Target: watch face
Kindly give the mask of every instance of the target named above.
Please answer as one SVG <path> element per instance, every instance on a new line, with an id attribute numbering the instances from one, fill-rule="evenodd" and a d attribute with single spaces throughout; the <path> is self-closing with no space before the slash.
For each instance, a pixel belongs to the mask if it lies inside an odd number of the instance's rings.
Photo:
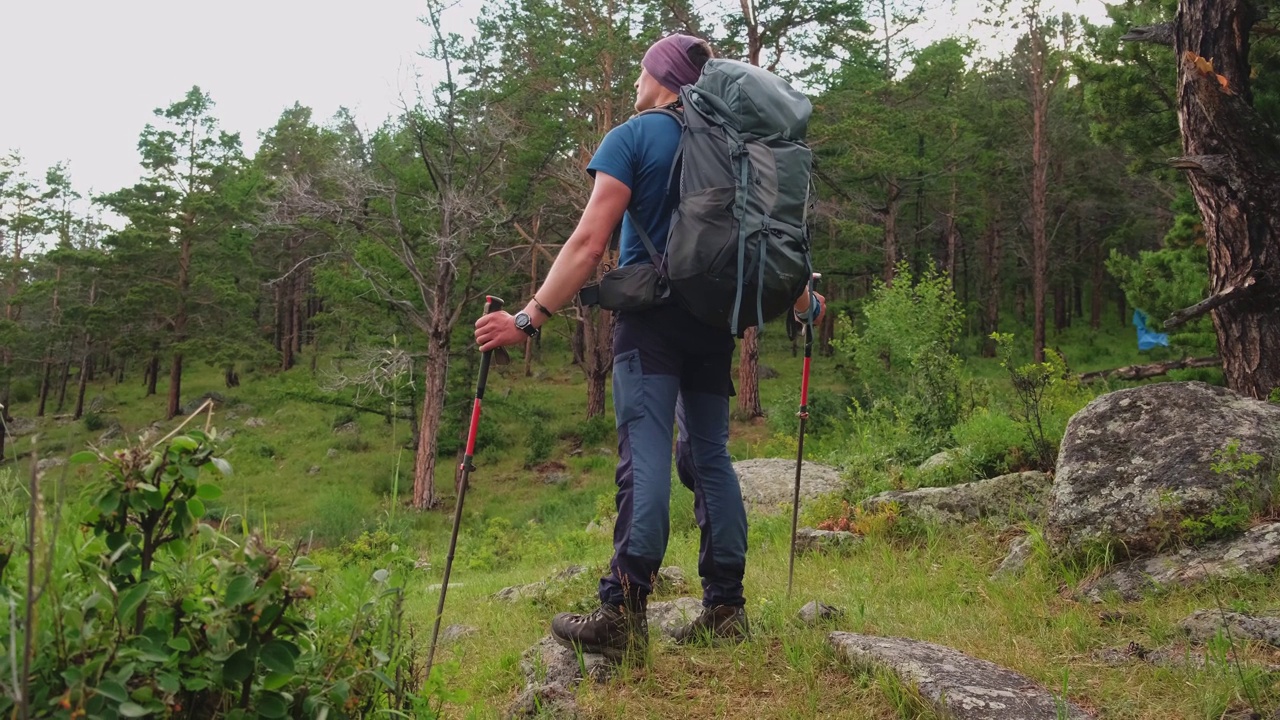
<path id="1" fill-rule="evenodd" d="M 517 328 L 523 330 L 527 329 L 531 324 L 531 319 L 529 315 L 523 311 L 518 313 L 514 317 L 514 323 Z"/>

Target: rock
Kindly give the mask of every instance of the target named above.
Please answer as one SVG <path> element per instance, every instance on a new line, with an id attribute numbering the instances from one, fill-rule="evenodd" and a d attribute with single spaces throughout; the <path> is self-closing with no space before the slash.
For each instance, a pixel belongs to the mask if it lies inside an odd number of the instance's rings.
<path id="1" fill-rule="evenodd" d="M 702 601 L 697 598 L 685 596 L 671 601 L 649 602 L 647 608 L 647 617 L 649 625 L 657 628 L 662 635 L 672 638 L 677 630 L 686 626 L 693 622 L 703 611 Z"/>
<path id="2" fill-rule="evenodd" d="M 917 470 L 921 472 L 928 472 L 946 467 L 953 462 L 955 455 L 955 451 L 951 450 L 946 450 L 933 455 L 918 466 Z"/>
<path id="3" fill-rule="evenodd" d="M 686 576 L 680 567 L 672 566 L 668 566 L 660 568 L 653 590 L 654 592 L 671 593 L 676 593 L 683 592 L 687 586 Z"/>
<path id="4" fill-rule="evenodd" d="M 593 519 L 584 530 L 590 535 L 598 535 L 612 537 L 613 531 L 613 519 L 608 520 L 603 524 Z"/>
<path id="5" fill-rule="evenodd" d="M 571 580 L 589 571 L 588 567 L 580 565 L 571 565 L 553 575 L 548 582 L 562 582 Z"/>
<path id="6" fill-rule="evenodd" d="M 493 595 L 493 599 L 514 603 L 522 600 L 539 598 L 546 592 L 547 586 L 545 582 L 537 582 L 524 585 L 514 586 L 510 586 L 502 589 Z"/>
<path id="7" fill-rule="evenodd" d="M 1022 573 L 1031 557 L 1033 552 L 1033 543 L 1030 536 L 1022 536 L 1014 541 L 1008 554 L 991 577 L 993 579 L 1018 575 Z"/>
<path id="8" fill-rule="evenodd" d="M 119 421 L 112 418 L 106 428 L 99 436 L 98 441 L 101 444 L 120 438 L 123 434 L 123 428 Z"/>
<path id="9" fill-rule="evenodd" d="M 762 512 L 776 512 L 783 506 L 790 507 L 794 494 L 796 464 L 794 460 L 778 459 L 753 459 L 734 463 L 744 499 L 748 506 Z M 809 462 L 804 462 L 801 475 L 801 501 L 841 490 L 843 485 L 837 470 L 832 467 Z"/>
<path id="10" fill-rule="evenodd" d="M 266 421 L 260 417 L 251 417 L 244 421 L 244 428 L 260 428 L 265 427 Z"/>
<path id="11" fill-rule="evenodd" d="M 36 467 L 36 471 L 38 475 L 43 476 L 48 470 L 66 465 L 67 461 L 65 458 L 55 457 L 48 457 L 37 460 Z"/>
<path id="12" fill-rule="evenodd" d="M 584 653 L 580 664 L 576 653 L 560 645 L 548 635 L 527 651 L 520 662 L 526 681 L 525 688 L 510 707 L 505 718 L 578 718 L 579 714 L 574 697 L 573 689 L 581 680 L 584 665 L 588 676 L 597 681 L 608 679 L 610 667 L 602 655 Z"/>
<path id="13" fill-rule="evenodd" d="M 307 471 L 307 475 L 318 475 L 321 471 L 321 467 L 312 465 Z"/>
<path id="14" fill-rule="evenodd" d="M 1245 574 L 1267 573 L 1280 564 L 1280 523 L 1270 523 L 1254 527 L 1238 538 L 1213 542 L 1199 549 L 1185 548 L 1155 557 L 1122 563 L 1102 576 L 1077 588 L 1077 596 L 1100 602 L 1105 594 L 1113 592 L 1126 600 L 1137 600 L 1147 591 L 1176 586 L 1187 586 L 1212 578 L 1222 578 Z"/>
<path id="15" fill-rule="evenodd" d="M 884 638 L 834 631 L 828 636 L 831 645 L 858 669 L 886 668 L 902 679 L 904 685 L 916 688 L 919 694 L 939 715 L 956 720 L 1082 720 L 1093 717 L 1075 704 L 1063 701 L 1028 677 L 986 661 L 970 657 L 954 649 L 926 642 L 900 638 Z"/>
<path id="16" fill-rule="evenodd" d="M 1114 648 L 1105 648 L 1094 651 L 1091 655 L 1094 660 L 1113 667 L 1125 666 L 1136 662 L 1147 663 L 1158 667 L 1169 668 L 1203 668 L 1206 663 L 1204 655 L 1193 653 L 1187 648 L 1172 647 L 1150 650 L 1135 642 L 1130 642 L 1127 646 Z"/>
<path id="17" fill-rule="evenodd" d="M 95 395 L 89 403 L 87 411 L 96 414 L 101 413 L 107 409 L 108 405 L 108 401 L 106 397 L 102 395 Z"/>
<path id="18" fill-rule="evenodd" d="M 814 599 L 802 607 L 798 613 L 799 619 L 807 625 L 815 625 L 821 622 L 837 621 L 845 616 L 844 611 L 836 607 L 825 604 Z"/>
<path id="19" fill-rule="evenodd" d="M 947 487 L 930 487 L 907 491 L 890 491 L 879 494 L 863 502 L 863 508 L 875 510 L 891 502 L 897 504 L 902 513 L 938 523 L 960 523 L 988 519 L 1009 523 L 1030 520 L 1037 523 L 1043 519 L 1052 481 L 1048 475 L 1038 472 L 1023 472 Z"/>
<path id="20" fill-rule="evenodd" d="M 355 435 L 359 434 L 360 429 L 358 424 L 354 421 L 353 421 L 342 424 L 334 429 L 334 434 L 345 435 Z"/>
<path id="21" fill-rule="evenodd" d="M 1198 518 L 1240 498 L 1233 478 L 1212 472 L 1213 454 L 1237 438 L 1241 452 L 1262 454 L 1264 472 L 1280 455 L 1280 406 L 1245 398 L 1229 390 L 1197 382 L 1155 384 L 1110 393 L 1097 398 L 1070 420 L 1061 448 L 1048 516 L 1047 537 L 1055 551 L 1074 554 L 1104 543 L 1132 557 L 1147 556 L 1165 546 L 1178 525 L 1167 518 Z"/>
<path id="22" fill-rule="evenodd" d="M 1212 639 L 1220 632 L 1227 630 L 1235 641 L 1252 641 L 1280 647 L 1280 617 L 1268 616 L 1255 616 L 1232 612 L 1225 612 L 1217 610 L 1198 610 L 1180 622 L 1179 626 L 1193 642 L 1204 643 Z"/>
<path id="23" fill-rule="evenodd" d="M 329 448 L 326 452 L 326 457 L 329 459 L 336 459 L 339 455 L 339 451 L 335 448 Z"/>
<path id="24" fill-rule="evenodd" d="M 225 399 L 221 394 L 214 392 L 208 392 L 198 398 L 193 399 L 189 401 L 181 407 L 181 413 L 185 415 L 190 415 L 198 411 L 203 404 L 208 400 L 213 400 L 215 407 L 225 404 Z"/>
<path id="25" fill-rule="evenodd" d="M 11 436 L 21 436 L 30 434 L 34 432 L 38 429 L 38 424 L 36 420 L 32 418 L 25 418 L 15 417 L 7 422 L 6 426 L 7 434 Z M 64 416 L 56 416 L 56 420 L 62 420 Z M 65 416 L 67 418 L 71 416 Z"/>
<path id="26" fill-rule="evenodd" d="M 780 377 L 780 373 L 772 367 L 761 363 L 757 363 L 757 376 L 758 380 L 768 380 Z"/>
<path id="27" fill-rule="evenodd" d="M 796 548 L 798 553 L 809 552 L 819 552 L 842 551 L 850 549 L 862 541 L 862 537 L 851 532 L 818 530 L 809 528 L 803 528 L 797 531 Z"/>
<path id="28" fill-rule="evenodd" d="M 452 624 L 442 630 L 439 638 L 441 643 L 451 643 L 466 637 L 474 635 L 478 632 L 477 628 L 471 626 L 460 624 Z"/>

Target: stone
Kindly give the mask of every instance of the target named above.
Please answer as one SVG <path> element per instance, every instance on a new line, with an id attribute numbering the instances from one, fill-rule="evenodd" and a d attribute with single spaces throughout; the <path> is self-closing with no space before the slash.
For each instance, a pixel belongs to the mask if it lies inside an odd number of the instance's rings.
<path id="1" fill-rule="evenodd" d="M 105 429 L 99 436 L 98 441 L 101 444 L 120 438 L 124 433 L 123 428 L 119 421 L 112 418 Z"/>
<path id="2" fill-rule="evenodd" d="M 244 428 L 260 428 L 265 427 L 266 421 L 260 417 L 251 417 L 244 421 Z"/>
<path id="3" fill-rule="evenodd" d="M 596 535 L 612 537 L 613 531 L 613 519 L 609 519 L 602 523 L 594 519 L 585 527 L 585 532 L 590 535 Z"/>
<path id="4" fill-rule="evenodd" d="M 571 565 L 553 575 L 548 582 L 562 582 L 571 580 L 588 572 L 588 567 L 581 565 Z"/>
<path id="5" fill-rule="evenodd" d="M 776 512 L 784 507 L 789 508 L 793 500 L 796 470 L 796 460 L 776 459 L 752 459 L 734 463 L 744 499 L 750 509 L 765 512 Z M 840 491 L 844 485 L 836 468 L 811 462 L 803 462 L 801 476 L 801 501 Z"/>
<path id="6" fill-rule="evenodd" d="M 683 592 L 687 587 L 687 580 L 683 570 L 679 567 L 675 566 L 660 567 L 653 592 L 674 593 Z"/>
<path id="7" fill-rule="evenodd" d="M 798 613 L 799 619 L 807 625 L 815 625 L 824 622 L 832 622 L 844 618 L 845 612 L 839 608 L 828 605 L 814 599 L 802 607 Z"/>
<path id="8" fill-rule="evenodd" d="M 797 531 L 796 542 L 796 549 L 798 553 L 813 552 L 821 553 L 837 551 L 844 551 L 850 549 L 862 541 L 861 536 L 850 532 L 818 530 L 810 528 L 803 528 Z"/>
<path id="9" fill-rule="evenodd" d="M 600 683 L 609 677 L 611 667 L 602 655 L 583 653 L 581 665 L 575 652 L 560 645 L 549 635 L 527 650 L 521 659 L 521 669 L 526 679 L 525 688 L 512 704 L 504 717 L 509 718 L 577 718 L 579 714 L 572 689 L 583 679 L 583 667 L 591 679 Z"/>
<path id="10" fill-rule="evenodd" d="M 667 637 L 674 637 L 675 632 L 693 622 L 703 611 L 702 599 L 685 596 L 670 601 L 648 602 L 646 614 L 648 622 L 651 628 L 657 628 L 660 634 Z"/>
<path id="11" fill-rule="evenodd" d="M 48 457 L 37 460 L 36 467 L 36 471 L 38 475 L 43 476 L 48 470 L 66 465 L 67 461 L 65 458 L 57 457 Z"/>
<path id="12" fill-rule="evenodd" d="M 478 633 L 478 629 L 471 626 L 460 624 L 451 624 L 442 630 L 439 639 L 441 643 L 451 643 Z"/>
<path id="13" fill-rule="evenodd" d="M 528 584 L 503 588 L 493 595 L 494 599 L 506 602 L 517 602 L 528 599 L 535 599 L 541 597 L 546 591 L 548 585 L 544 582 L 537 582 Z"/>
<path id="14" fill-rule="evenodd" d="M 8 435 L 13 436 L 21 436 L 30 434 L 34 432 L 38 429 L 38 424 L 36 420 L 32 418 L 25 418 L 15 417 L 6 422 L 6 430 Z M 56 419 L 60 420 L 65 416 L 56 416 Z M 70 416 L 65 417 L 70 418 Z"/>
<path id="15" fill-rule="evenodd" d="M 1032 556 L 1034 546 L 1030 536 L 1022 536 L 1013 542 L 1008 554 L 997 569 L 992 575 L 992 579 L 1015 576 L 1021 574 Z"/>
<path id="16" fill-rule="evenodd" d="M 318 475 L 321 471 L 321 467 L 313 465 L 307 471 L 307 475 Z"/>
<path id="17" fill-rule="evenodd" d="M 864 509 L 875 511 L 890 503 L 895 503 L 904 515 L 911 515 L 928 521 L 951 524 L 988 520 L 1009 523 L 1028 521 L 1039 522 L 1044 518 L 1052 480 L 1047 474 L 1039 472 L 1021 472 L 984 480 L 945 487 L 929 487 L 908 491 L 889 491 L 881 493 L 863 502 Z"/>
<path id="18" fill-rule="evenodd" d="M 761 363 L 757 363 L 757 376 L 758 380 L 770 380 L 780 377 L 780 373 L 772 367 Z"/>
<path id="19" fill-rule="evenodd" d="M 1280 522 L 1255 526 L 1239 538 L 1216 541 L 1201 548 L 1187 547 L 1155 557 L 1124 562 L 1098 578 L 1083 584 L 1077 589 L 1077 597 L 1099 602 L 1111 592 L 1126 600 L 1137 600 L 1146 592 L 1172 587 L 1190 586 L 1208 579 L 1269 572 L 1280 564 Z"/>
<path id="20" fill-rule="evenodd" d="M 1233 439 L 1240 441 L 1240 452 L 1261 454 L 1265 461 L 1259 471 L 1268 472 L 1280 454 L 1280 406 L 1249 399 L 1226 389 L 1196 382 L 1154 384 L 1110 393 L 1097 398 L 1070 420 L 1061 446 L 1045 533 L 1055 551 L 1072 555 L 1105 544 L 1133 558 L 1149 556 L 1167 545 L 1178 524 L 1167 519 L 1202 517 L 1240 497 L 1233 478 L 1211 471 L 1214 455 Z"/>
<path id="21" fill-rule="evenodd" d="M 358 424 L 354 421 L 353 421 L 342 424 L 334 429 L 334 434 L 345 435 L 355 435 L 359 434 L 360 429 Z"/>
<path id="22" fill-rule="evenodd" d="M 911 639 L 878 637 L 833 631 L 829 636 L 829 643 L 858 670 L 885 668 L 897 675 L 905 685 L 916 688 L 920 696 L 941 716 L 956 720 L 1082 720 L 1094 717 L 1078 706 L 1059 698 L 1030 678 L 987 661 L 971 657 L 951 648 Z"/>
<path id="23" fill-rule="evenodd" d="M 95 395 L 89 403 L 87 411 L 93 413 L 102 413 L 108 408 L 108 401 L 106 397 L 102 395 Z"/>
<path id="24" fill-rule="evenodd" d="M 1136 642 L 1130 642 L 1127 646 L 1112 648 L 1105 648 L 1094 651 L 1091 655 L 1094 660 L 1112 667 L 1118 667 L 1136 663 L 1145 663 L 1164 668 L 1202 668 L 1207 664 L 1203 654 L 1194 653 L 1185 647 L 1170 647 L 1155 649 L 1149 649 Z"/>
<path id="25" fill-rule="evenodd" d="M 339 451 L 335 448 L 329 448 L 326 452 L 326 457 L 329 459 L 336 459 L 339 455 Z"/>
<path id="26" fill-rule="evenodd" d="M 193 399 L 189 401 L 180 408 L 183 415 L 190 415 L 198 411 L 203 404 L 208 400 L 213 400 L 215 407 L 225 404 L 225 397 L 218 393 L 214 392 L 208 392 L 198 398 Z"/>
<path id="27" fill-rule="evenodd" d="M 935 454 L 916 467 L 919 472 L 928 472 L 940 469 L 948 466 L 953 462 L 955 455 L 955 450 L 947 450 Z"/>
<path id="28" fill-rule="evenodd" d="M 1250 641 L 1280 647 L 1280 617 L 1270 616 L 1256 616 L 1210 609 L 1211 610 L 1198 610 L 1180 622 L 1179 626 L 1193 642 L 1205 643 L 1211 640 L 1220 632 L 1229 631 L 1229 636 L 1237 642 Z"/>

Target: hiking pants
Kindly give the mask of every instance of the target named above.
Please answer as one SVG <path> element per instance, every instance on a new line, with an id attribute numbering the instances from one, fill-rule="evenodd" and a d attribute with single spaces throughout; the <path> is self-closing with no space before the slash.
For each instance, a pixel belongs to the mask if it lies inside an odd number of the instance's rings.
<path id="1" fill-rule="evenodd" d="M 668 544 L 669 532 L 673 427 L 679 425 L 675 464 L 682 484 L 694 492 L 695 515 L 701 534 L 698 569 L 702 580 L 704 606 L 742 606 L 747 534 L 747 520 L 740 487 L 728 453 L 730 377 L 734 340 L 728 332 L 711 328 L 674 305 L 618 315 L 614 332 L 613 390 L 619 449 L 613 555 L 610 574 L 599 581 L 600 601 L 613 604 L 643 602 L 651 590 Z"/>

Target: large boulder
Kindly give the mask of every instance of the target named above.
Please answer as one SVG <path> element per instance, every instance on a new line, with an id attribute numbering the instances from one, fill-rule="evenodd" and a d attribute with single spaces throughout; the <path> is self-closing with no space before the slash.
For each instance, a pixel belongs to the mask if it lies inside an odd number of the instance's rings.
<path id="1" fill-rule="evenodd" d="M 1241 452 L 1262 454 L 1265 463 L 1259 471 L 1269 471 L 1280 452 L 1280 407 L 1249 399 L 1225 389 L 1197 382 L 1156 384 L 1111 393 L 1097 398 L 1070 420 L 1060 451 L 1046 530 L 1051 545 L 1056 551 L 1073 554 L 1105 545 L 1132 557 L 1148 555 L 1166 545 L 1178 526 L 1169 519 L 1200 518 L 1241 498 L 1235 479 L 1211 470 L 1215 452 L 1238 439 Z"/>
<path id="2" fill-rule="evenodd" d="M 759 458 L 733 463 L 742 491 L 743 498 L 749 507 L 764 512 L 774 512 L 785 506 L 789 507 L 793 500 L 795 488 L 796 460 Z M 840 491 L 843 485 L 837 468 L 810 462 L 803 462 L 801 476 L 801 501 Z"/>
<path id="3" fill-rule="evenodd" d="M 1077 705 L 1056 696 L 1030 678 L 987 661 L 971 657 L 951 648 L 912 639 L 879 637 L 833 631 L 828 639 L 836 651 L 858 669 L 885 669 L 897 675 L 907 686 L 916 688 L 920 696 L 942 717 L 960 720 L 1082 720 L 1093 717 Z"/>
<path id="4" fill-rule="evenodd" d="M 1114 594 L 1125 600 L 1137 600 L 1148 592 L 1188 586 L 1211 579 L 1270 572 L 1280 564 L 1280 523 L 1269 523 L 1252 528 L 1239 538 L 1217 541 L 1198 548 L 1185 547 L 1173 552 L 1149 558 L 1132 560 L 1118 565 L 1105 574 L 1078 587 L 1076 596 L 1100 603 L 1107 594 Z"/>
<path id="5" fill-rule="evenodd" d="M 907 491 L 890 491 L 879 494 L 863 502 L 865 509 L 874 510 L 893 502 L 905 514 L 940 523 L 960 523 L 988 519 L 1004 522 L 1032 521 L 1039 522 L 1044 516 L 1052 480 L 1048 475 L 1038 472 L 1023 472 L 947 487 L 930 487 Z"/>

